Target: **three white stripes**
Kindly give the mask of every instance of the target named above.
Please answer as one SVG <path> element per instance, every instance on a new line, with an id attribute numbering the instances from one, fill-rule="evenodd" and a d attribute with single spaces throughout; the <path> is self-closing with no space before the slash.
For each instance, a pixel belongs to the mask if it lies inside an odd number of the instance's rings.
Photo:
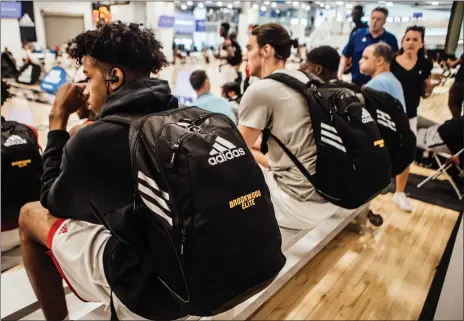
<path id="1" fill-rule="evenodd" d="M 226 140 L 218 136 L 216 139 L 216 141 L 213 146 L 213 148 L 210 153 L 210 156 L 214 156 L 220 153 L 224 153 L 231 149 L 236 149 L 237 147 L 233 144 Z"/>
<path id="2" fill-rule="evenodd" d="M 140 183 L 138 183 L 138 189 L 140 193 L 142 200 L 147 207 L 156 214 L 160 216 L 168 222 L 171 226 L 173 225 L 172 218 L 164 213 L 166 212 L 170 213 L 171 212 L 167 201 L 169 201 L 169 194 L 161 190 L 156 182 L 152 179 L 139 171 L 138 174 L 138 178 L 142 180 L 155 190 L 161 193 L 162 197 L 159 196 L 151 190 L 151 189 Z M 156 203 L 151 201 L 144 197 L 144 195 L 149 197 L 156 201 Z"/>
<path id="3" fill-rule="evenodd" d="M 377 114 L 378 120 L 377 118 L 377 123 L 392 130 L 396 132 L 396 125 L 395 123 L 391 121 L 391 117 L 388 114 L 381 111 L 377 109 Z"/>
<path id="4" fill-rule="evenodd" d="M 343 142 L 339 136 L 337 131 L 335 128 L 324 123 L 321 123 L 321 141 L 334 147 L 346 153 L 346 149 L 343 144 Z"/>

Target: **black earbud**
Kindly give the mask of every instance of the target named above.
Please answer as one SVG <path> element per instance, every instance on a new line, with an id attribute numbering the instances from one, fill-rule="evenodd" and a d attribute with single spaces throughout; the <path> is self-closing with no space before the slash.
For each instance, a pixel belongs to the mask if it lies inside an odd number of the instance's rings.
<path id="1" fill-rule="evenodd" d="M 116 74 L 116 72 L 114 69 L 110 71 L 111 73 L 112 74 L 108 74 L 105 79 L 107 80 L 105 81 L 108 81 L 112 83 L 116 83 L 119 82 L 119 78 Z"/>

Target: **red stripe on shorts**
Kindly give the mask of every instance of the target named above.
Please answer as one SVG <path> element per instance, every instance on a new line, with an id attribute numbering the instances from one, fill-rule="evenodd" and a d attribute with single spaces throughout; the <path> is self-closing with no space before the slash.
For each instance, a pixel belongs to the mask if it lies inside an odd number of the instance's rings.
<path id="1" fill-rule="evenodd" d="M 84 302 L 88 302 L 79 296 L 79 295 L 74 289 L 68 280 L 63 272 L 61 267 L 58 261 L 51 250 L 47 252 L 47 253 L 52 260 L 59 273 L 66 283 L 70 289 L 76 296 L 79 299 Z"/>
<path id="2" fill-rule="evenodd" d="M 60 218 L 59 220 L 58 218 L 52 226 L 48 234 L 47 240 L 47 244 L 46 244 L 49 249 L 52 250 L 52 246 L 54 237 L 58 229 L 65 220 L 66 219 Z"/>

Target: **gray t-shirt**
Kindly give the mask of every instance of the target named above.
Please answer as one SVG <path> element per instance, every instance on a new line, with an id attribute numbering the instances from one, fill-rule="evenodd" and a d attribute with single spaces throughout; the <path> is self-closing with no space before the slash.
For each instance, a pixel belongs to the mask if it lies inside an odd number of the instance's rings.
<path id="1" fill-rule="evenodd" d="M 249 87 L 242 98 L 239 109 L 239 125 L 262 130 L 266 128 L 270 129 L 271 133 L 284 143 L 288 149 L 292 152 L 311 174 L 314 174 L 316 165 L 316 145 L 309 112 L 305 98 L 295 90 L 279 82 L 269 79 L 262 79 Z M 288 194 L 301 201 L 323 201 L 309 181 L 303 175 L 273 139 L 269 139 L 268 144 L 269 150 L 267 156 L 270 167 L 280 188 Z M 304 82 L 309 80 L 303 73 L 294 70 L 280 69 L 275 71 L 288 74 Z"/>

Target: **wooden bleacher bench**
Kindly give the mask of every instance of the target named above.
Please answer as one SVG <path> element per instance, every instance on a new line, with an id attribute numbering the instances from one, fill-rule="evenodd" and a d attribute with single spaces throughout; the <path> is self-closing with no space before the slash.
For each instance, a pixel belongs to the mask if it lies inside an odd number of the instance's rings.
<path id="1" fill-rule="evenodd" d="M 224 314 L 214 317 L 214 319 L 230 319 L 243 320 L 248 318 L 265 303 L 317 254 L 343 229 L 348 225 L 351 220 L 357 216 L 358 211 L 341 211 L 337 214 L 326 220 L 310 231 L 302 231 L 282 229 L 283 251 L 287 259 L 287 263 L 272 284 L 267 288 Z M 44 319 L 43 315 L 24 268 L 13 272 L 2 274 L 1 287 L 2 292 L 1 313 L 1 318 L 7 320 L 16 320 L 20 319 L 31 320 Z M 75 320 L 109 320 L 110 315 L 101 303 L 85 303 L 79 300 L 64 284 L 70 319 Z M 193 317 L 187 317 L 186 320 L 198 320 L 207 318 Z"/>

